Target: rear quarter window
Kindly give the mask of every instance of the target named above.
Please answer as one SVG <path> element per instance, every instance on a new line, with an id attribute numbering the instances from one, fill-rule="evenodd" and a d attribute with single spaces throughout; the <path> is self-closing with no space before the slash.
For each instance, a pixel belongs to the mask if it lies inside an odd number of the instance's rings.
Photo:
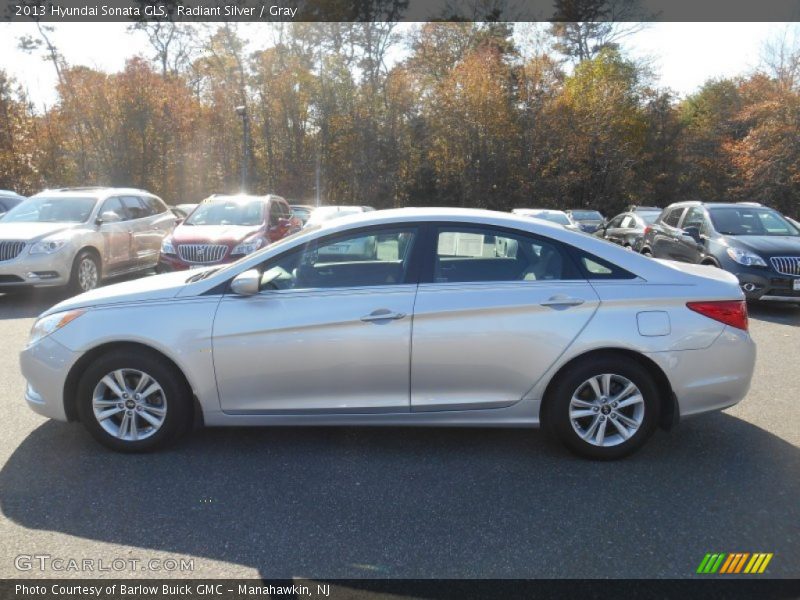
<path id="1" fill-rule="evenodd" d="M 610 262 L 593 255 L 579 251 L 578 254 L 578 262 L 586 278 L 590 280 L 626 280 L 635 279 L 636 275 Z"/>

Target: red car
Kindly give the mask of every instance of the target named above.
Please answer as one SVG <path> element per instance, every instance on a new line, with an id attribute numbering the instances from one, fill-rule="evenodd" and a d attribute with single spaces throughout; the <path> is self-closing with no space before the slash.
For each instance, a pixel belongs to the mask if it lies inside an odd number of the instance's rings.
<path id="1" fill-rule="evenodd" d="M 200 203 L 172 233 L 163 240 L 159 261 L 159 271 L 183 270 L 194 267 L 232 262 L 267 245 L 301 229 L 303 223 L 292 212 L 288 204 L 283 198 L 273 195 L 262 196 L 242 195 L 214 195 Z"/>

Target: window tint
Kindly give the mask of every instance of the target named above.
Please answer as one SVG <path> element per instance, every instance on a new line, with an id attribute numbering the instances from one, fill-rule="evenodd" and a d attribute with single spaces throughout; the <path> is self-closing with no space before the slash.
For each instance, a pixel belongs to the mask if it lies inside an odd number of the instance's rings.
<path id="1" fill-rule="evenodd" d="M 278 225 L 279 219 L 283 218 L 283 212 L 281 206 L 279 202 L 273 200 L 270 203 L 270 208 L 269 219 L 270 225 Z"/>
<path id="2" fill-rule="evenodd" d="M 146 195 L 143 199 L 147 208 L 148 208 L 151 215 L 155 215 L 160 214 L 168 210 L 166 206 L 160 199 Z"/>
<path id="3" fill-rule="evenodd" d="M 626 217 L 623 215 L 621 215 L 616 217 L 611 221 L 610 221 L 607 227 L 610 228 L 619 228 Z"/>
<path id="4" fill-rule="evenodd" d="M 663 223 L 671 227 L 677 227 L 681 217 L 685 209 L 681 207 L 671 209 L 667 215 L 663 219 Z"/>
<path id="5" fill-rule="evenodd" d="M 554 243 L 539 238 L 488 228 L 447 228 L 438 229 L 436 251 L 434 259 L 433 283 L 558 280 L 577 279 L 579 275 L 563 249 Z"/>
<path id="6" fill-rule="evenodd" d="M 266 264 L 262 277 L 262 289 L 306 289 L 377 286 L 399 284 L 405 281 L 417 228 L 396 229 L 346 235 L 330 238 L 320 243 L 315 242 Z"/>
<path id="7" fill-rule="evenodd" d="M 123 205 L 132 219 L 137 219 L 149 216 L 148 211 L 140 198 L 131 196 L 125 196 L 121 198 Z"/>
<path id="8" fill-rule="evenodd" d="M 129 219 L 128 214 L 119 197 L 111 197 L 105 201 L 100 211 L 99 215 L 102 216 L 103 213 L 108 212 L 112 212 L 118 216 L 123 221 Z"/>

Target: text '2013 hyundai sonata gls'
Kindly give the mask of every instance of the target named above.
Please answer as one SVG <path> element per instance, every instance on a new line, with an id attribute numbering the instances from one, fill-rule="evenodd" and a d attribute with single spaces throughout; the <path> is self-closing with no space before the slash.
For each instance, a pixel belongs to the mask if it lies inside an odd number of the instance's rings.
<path id="1" fill-rule="evenodd" d="M 54 306 L 37 320 L 21 357 L 28 405 L 41 415 L 64 421 L 80 421 L 98 441 L 118 451 L 148 451 L 178 436 L 197 420 L 213 426 L 308 425 L 547 426 L 571 450 L 591 458 L 618 458 L 638 448 L 659 425 L 668 427 L 680 418 L 729 407 L 745 397 L 752 375 L 756 349 L 748 333 L 746 305 L 735 277 L 717 268 L 652 260 L 610 244 L 548 223 L 496 212 L 446 209 L 400 209 L 360 214 L 301 231 L 229 265 L 188 273 L 171 273 L 94 290 Z M 346 251 L 352 245 L 366 245 L 377 249 L 370 258 Z"/>

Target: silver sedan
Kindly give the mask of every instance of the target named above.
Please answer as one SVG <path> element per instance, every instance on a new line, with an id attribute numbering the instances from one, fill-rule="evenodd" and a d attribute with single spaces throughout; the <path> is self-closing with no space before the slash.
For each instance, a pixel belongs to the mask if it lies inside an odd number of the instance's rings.
<path id="1" fill-rule="evenodd" d="M 54 306 L 38 319 L 21 357 L 28 405 L 38 413 L 61 421 L 80 421 L 97 440 L 118 451 L 145 451 L 174 439 L 198 420 L 210 426 L 303 425 L 547 426 L 571 450 L 587 458 L 620 458 L 641 446 L 657 427 L 668 428 L 682 418 L 729 407 L 746 396 L 754 367 L 755 347 L 748 333 L 746 306 L 735 277 L 719 269 L 649 259 L 597 239 L 537 220 L 496 212 L 442 209 L 398 209 L 346 217 L 297 233 L 225 267 L 162 275 L 94 290 Z M 333 244 L 361 244 L 365 238 L 376 241 L 375 257 L 338 256 L 319 251 Z"/>

